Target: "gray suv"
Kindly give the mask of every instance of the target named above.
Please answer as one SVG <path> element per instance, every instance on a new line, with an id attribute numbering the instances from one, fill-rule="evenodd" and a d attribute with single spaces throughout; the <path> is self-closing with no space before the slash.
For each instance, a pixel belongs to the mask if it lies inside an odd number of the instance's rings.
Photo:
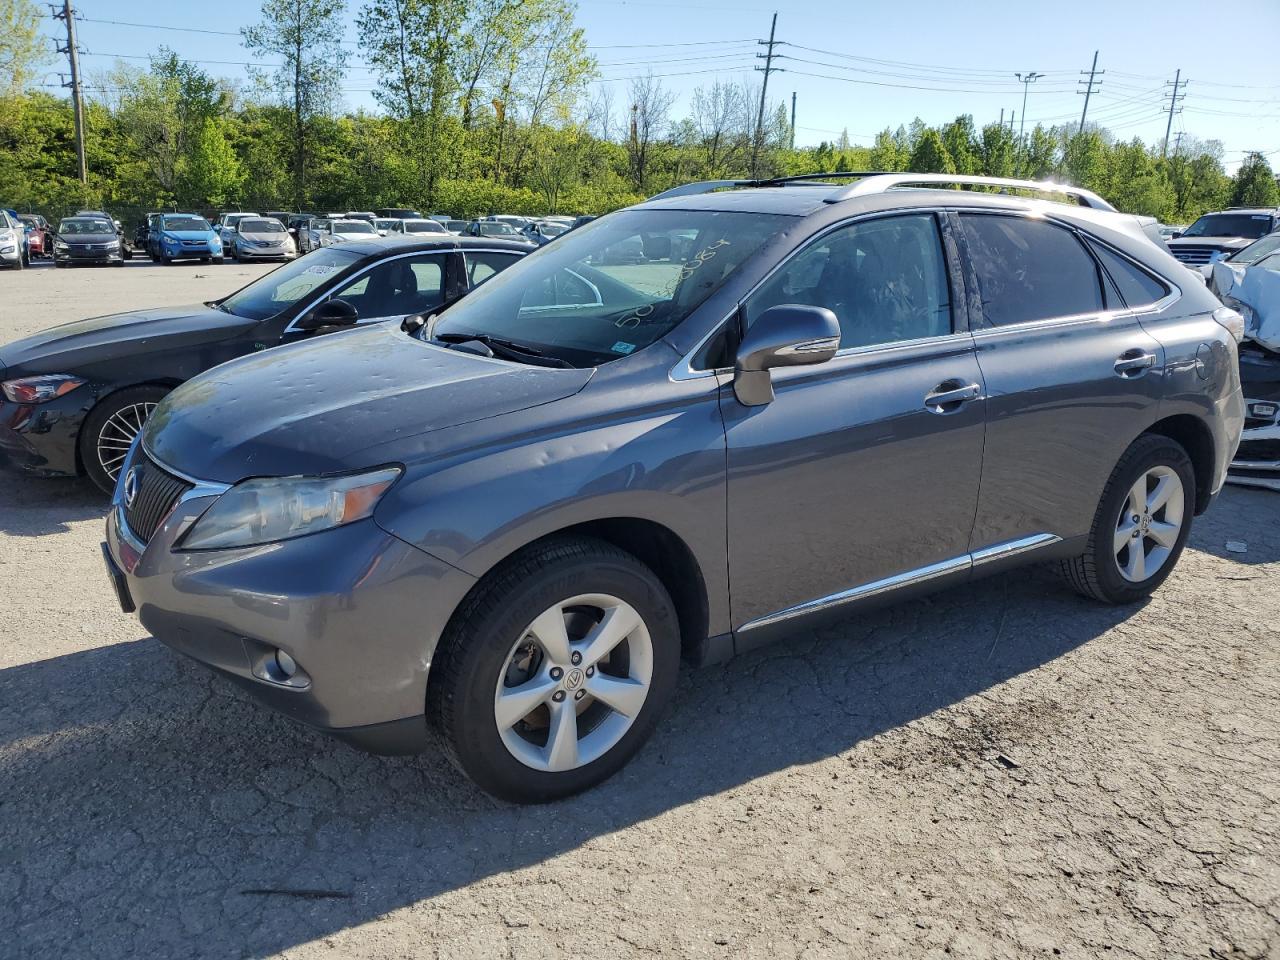
<path id="1" fill-rule="evenodd" d="M 1237 349 L 1243 323 L 1126 217 L 1092 194 L 1063 186 L 914 174 L 689 185 L 571 231 L 432 316 L 347 331 L 229 362 L 178 387 L 158 406 L 121 472 L 107 524 L 106 560 L 121 601 L 161 641 L 227 675 L 278 711 L 381 753 L 440 749 L 489 793 L 519 801 L 546 801 L 590 787 L 618 770 L 649 736 L 673 693 L 681 661 L 716 662 L 828 617 L 1038 561 L 1058 561 L 1075 588 L 1102 603 L 1129 603 L 1152 593 L 1174 569 L 1193 520 L 1218 492 L 1243 428 Z M 1014 195 L 1050 188 L 1071 203 Z"/>

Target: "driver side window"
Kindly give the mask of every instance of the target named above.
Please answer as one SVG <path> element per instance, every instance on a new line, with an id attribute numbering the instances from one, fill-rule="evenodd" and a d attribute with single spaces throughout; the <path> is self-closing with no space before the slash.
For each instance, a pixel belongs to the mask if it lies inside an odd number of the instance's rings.
<path id="1" fill-rule="evenodd" d="M 801 304 L 832 309 L 841 325 L 841 349 L 878 345 L 945 335 L 953 332 L 949 286 L 938 227 L 931 213 L 889 217 L 856 223 L 835 230 L 810 244 L 780 269 L 747 303 L 745 315 L 748 326 L 769 307 L 785 304 Z"/>
<path id="2" fill-rule="evenodd" d="M 344 300 L 355 308 L 360 322 L 402 317 L 428 310 L 440 304 L 443 298 L 444 259 L 440 253 L 415 257 L 403 257 L 380 263 L 335 293 L 332 298 Z"/>

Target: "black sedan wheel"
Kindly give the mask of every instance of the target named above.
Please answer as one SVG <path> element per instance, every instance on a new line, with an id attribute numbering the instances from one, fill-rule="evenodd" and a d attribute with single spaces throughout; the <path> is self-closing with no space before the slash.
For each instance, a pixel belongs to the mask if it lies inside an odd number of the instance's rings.
<path id="1" fill-rule="evenodd" d="M 154 386 L 139 386 L 125 389 L 112 394 L 99 403 L 88 415 L 80 432 L 80 456 L 86 473 L 98 487 L 108 493 L 112 492 L 131 444 L 160 400 L 169 392 L 167 388 Z"/>

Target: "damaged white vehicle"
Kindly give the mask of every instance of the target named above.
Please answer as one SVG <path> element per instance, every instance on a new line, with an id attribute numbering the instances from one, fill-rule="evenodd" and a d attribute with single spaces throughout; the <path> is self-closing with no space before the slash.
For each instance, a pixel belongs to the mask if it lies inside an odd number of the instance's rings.
<path id="1" fill-rule="evenodd" d="M 1210 286 L 1226 305 L 1240 312 L 1245 320 L 1245 342 L 1240 345 L 1240 370 L 1246 408 L 1246 421 L 1239 448 L 1227 478 L 1235 483 L 1280 491 L 1280 232 L 1260 239 L 1231 258 L 1213 263 Z"/>

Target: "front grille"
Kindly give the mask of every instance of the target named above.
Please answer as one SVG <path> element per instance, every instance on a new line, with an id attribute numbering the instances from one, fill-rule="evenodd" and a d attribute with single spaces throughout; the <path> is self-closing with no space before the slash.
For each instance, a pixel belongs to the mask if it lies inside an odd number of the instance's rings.
<path id="1" fill-rule="evenodd" d="M 1213 256 L 1221 252 L 1217 248 L 1208 246 L 1177 246 L 1172 248 L 1173 255 L 1181 262 L 1194 265 L 1201 265 L 1209 263 Z"/>
<path id="2" fill-rule="evenodd" d="M 191 484 L 163 470 L 141 450 L 128 470 L 133 476 L 132 483 L 127 474 L 125 485 L 125 520 L 131 531 L 144 542 L 148 542 L 182 495 L 192 488 Z M 131 488 L 134 492 L 130 503 L 129 495 Z"/>
<path id="3" fill-rule="evenodd" d="M 1235 456 L 1235 462 L 1255 462 L 1280 463 L 1280 440 L 1261 440 L 1251 441 L 1248 440 L 1241 442 Z"/>
<path id="4" fill-rule="evenodd" d="M 183 240 L 181 242 L 184 247 L 207 247 L 207 242 L 202 240 Z"/>

